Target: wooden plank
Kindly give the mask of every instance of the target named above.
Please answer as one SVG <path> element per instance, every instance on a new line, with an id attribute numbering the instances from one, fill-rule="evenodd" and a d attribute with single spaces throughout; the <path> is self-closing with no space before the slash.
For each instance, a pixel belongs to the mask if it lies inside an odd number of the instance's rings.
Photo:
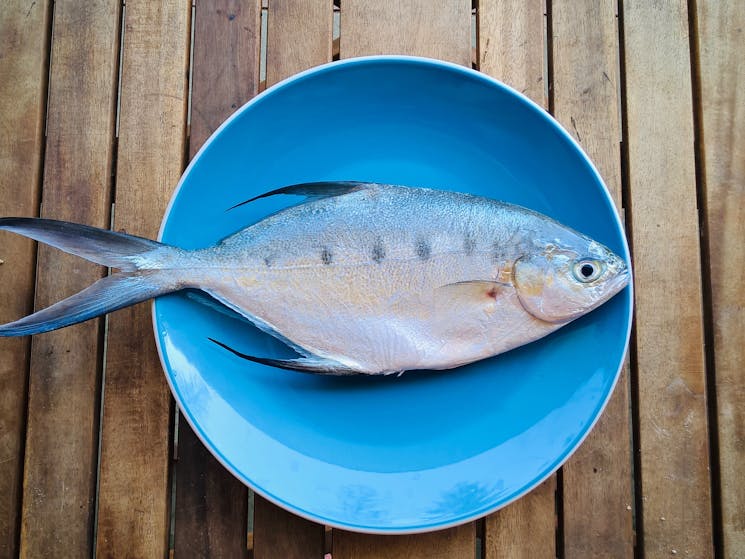
<path id="1" fill-rule="evenodd" d="M 325 535 L 323 526 L 291 514 L 262 498 L 256 496 L 254 508 L 254 526 L 253 555 L 254 559 L 272 559 L 276 558 L 297 559 L 319 559 L 323 557 Z"/>
<path id="2" fill-rule="evenodd" d="M 20 553 L 23 557 L 60 556 L 82 556 L 91 554 L 95 493 L 101 359 L 101 320 L 95 320 L 63 330 L 38 336 L 32 340 Z M 114 0 L 86 3 L 59 1 L 55 3 L 49 84 L 47 134 L 42 201 L 42 216 L 106 227 L 109 221 L 119 27 L 119 4 Z M 45 307 L 86 287 L 105 274 L 105 269 L 42 245 L 38 253 L 36 308 Z"/>
<path id="3" fill-rule="evenodd" d="M 267 12 L 266 70 L 267 87 L 299 71 L 331 61 L 333 4 L 331 0 L 269 0 Z M 255 495 L 253 540 L 255 559 L 282 557 L 289 559 L 323 556 L 324 532 L 322 526 L 299 518 Z M 280 546 L 282 553 L 276 551 L 275 546 Z"/>
<path id="4" fill-rule="evenodd" d="M 400 0 L 396 2 L 372 2 L 365 0 L 344 0 L 341 10 L 340 54 L 342 58 L 379 54 L 404 54 L 422 56 L 446 60 L 470 67 L 472 54 L 471 43 L 471 0 Z"/>
<path id="5" fill-rule="evenodd" d="M 190 156 L 194 156 L 208 136 L 236 109 L 257 93 L 259 74 L 260 2 L 241 2 L 237 0 L 219 0 L 212 2 L 198 2 L 195 9 L 192 81 Z M 178 428 L 178 454 L 175 466 L 176 485 L 174 551 L 176 557 L 241 557 L 247 554 L 246 540 L 248 504 L 247 489 L 208 452 L 183 417 Z"/>
<path id="6" fill-rule="evenodd" d="M 337 530 L 333 531 L 333 559 L 376 559 L 382 557 L 389 559 L 411 559 L 419 557 L 430 559 L 472 559 L 475 555 L 475 526 L 473 522 L 455 528 L 415 535 L 393 536 L 381 536 L 365 534 L 358 534 Z"/>
<path id="7" fill-rule="evenodd" d="M 213 0 L 206 2 L 198 1 L 195 10 L 193 60 L 192 65 L 192 103 L 191 108 L 190 157 L 194 156 L 203 143 L 226 118 L 258 92 L 261 5 L 260 0 L 243 1 L 239 0 Z"/>
<path id="8" fill-rule="evenodd" d="M 333 0 L 269 0 L 267 12 L 267 47 L 266 80 L 268 86 L 305 69 L 331 61 L 332 47 Z"/>
<path id="9" fill-rule="evenodd" d="M 4 130 L 0 137 L 0 216 L 32 216 L 37 214 L 40 189 L 43 133 L 46 99 L 49 17 L 48 2 L 33 4 L 18 1 L 7 4 L 0 13 L 0 77 L 0 130 Z M 0 425 L 0 557 L 17 557 L 20 528 L 27 379 L 29 365 L 30 339 L 0 339 Z M 0 282 L 4 294 L 0 301 L 0 323 L 7 323 L 33 311 L 35 243 L 16 235 L 5 233 L 0 238 Z"/>
<path id="10" fill-rule="evenodd" d="M 544 79 L 545 71 L 544 9 L 543 0 L 510 0 L 506 1 L 490 0 L 480 0 L 477 15 L 479 54 L 479 69 L 517 89 L 545 108 L 548 104 Z M 552 475 L 549 479 L 524 497 L 485 519 L 485 558 L 505 557 L 526 558 L 555 557 L 556 525 L 555 502 L 556 476 Z"/>
<path id="11" fill-rule="evenodd" d="M 695 168 L 687 5 L 683 0 L 661 3 L 627 0 L 623 2 L 630 206 L 636 281 L 636 333 L 640 463 L 642 498 L 640 504 L 642 544 L 646 557 L 670 557 L 674 550 L 678 556 L 705 557 L 713 556 L 705 379 L 703 347 L 701 278 Z"/>
<path id="12" fill-rule="evenodd" d="M 447 60 L 468 66 L 471 66 L 471 4 L 470 0 L 445 1 L 408 0 L 392 3 L 345 0 L 341 8 L 340 54 L 342 58 L 375 54 L 403 54 L 425 56 Z M 384 548 L 386 557 L 429 558 L 433 557 L 472 558 L 475 552 L 475 529 L 473 523 L 463 526 L 425 535 L 397 537 L 366 535 L 340 530 L 333 531 L 333 559 L 378 557 Z"/>
<path id="13" fill-rule="evenodd" d="M 555 116 L 582 146 L 602 175 L 619 209 L 621 205 L 620 136 L 618 81 L 618 34 L 616 18 L 616 2 L 612 0 L 554 0 L 552 4 L 553 102 Z M 614 393 L 606 409 L 592 432 L 574 455 L 563 467 L 563 529 L 564 557 L 632 557 L 633 551 L 631 457 L 629 412 L 628 368 L 624 367 Z"/>
<path id="14" fill-rule="evenodd" d="M 553 475 L 536 488 L 532 492 L 486 518 L 484 543 L 485 559 L 509 558 L 513 559 L 552 558 L 556 557 L 555 546 L 556 523 L 555 506 L 556 476 Z"/>
<path id="15" fill-rule="evenodd" d="M 717 384 L 718 436 L 720 458 L 722 523 L 725 557 L 733 558 L 745 556 L 745 416 L 745 284 L 742 280 L 742 272 L 745 261 L 745 189 L 745 71 L 741 48 L 745 40 L 745 5 L 741 2 L 719 2 L 712 0 L 698 0 L 697 5 L 701 91 L 705 201 L 708 230 L 708 250 L 711 284 L 715 374 Z"/>
<path id="16" fill-rule="evenodd" d="M 524 94 L 543 107 L 549 107 L 544 80 L 545 70 L 544 57 L 545 53 L 544 26 L 544 0 L 480 0 L 477 12 L 479 70 L 506 83 Z"/>
<path id="17" fill-rule="evenodd" d="M 247 488 L 223 467 L 209 452 L 183 418 L 179 424 L 178 460 L 175 467 L 176 483 L 174 549 L 174 556 L 178 558 L 247 557 L 246 541 L 248 518 L 248 503 Z"/>
<path id="18" fill-rule="evenodd" d="M 150 318 L 150 303 L 145 303 L 112 314 L 109 318 L 102 427 L 97 550 L 97 557 L 162 557 L 166 554 L 168 539 L 171 399 L 156 351 Z M 129 0 L 125 10 L 119 144 L 117 164 L 115 229 L 151 238 L 155 237 L 168 201 L 184 166 L 191 6 L 190 0 L 164 0 L 160 2 Z"/>

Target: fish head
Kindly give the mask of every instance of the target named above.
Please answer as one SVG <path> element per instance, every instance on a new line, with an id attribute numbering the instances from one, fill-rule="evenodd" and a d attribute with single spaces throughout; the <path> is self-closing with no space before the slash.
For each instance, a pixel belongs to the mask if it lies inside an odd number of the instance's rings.
<path id="1" fill-rule="evenodd" d="M 520 303 L 532 315 L 541 320 L 553 323 L 562 323 L 570 321 L 589 312 L 604 303 L 620 291 L 629 283 L 630 273 L 625 261 L 606 247 L 586 237 L 578 235 L 569 243 L 551 243 L 535 246 L 535 250 L 518 258 L 514 265 L 514 284 Z"/>

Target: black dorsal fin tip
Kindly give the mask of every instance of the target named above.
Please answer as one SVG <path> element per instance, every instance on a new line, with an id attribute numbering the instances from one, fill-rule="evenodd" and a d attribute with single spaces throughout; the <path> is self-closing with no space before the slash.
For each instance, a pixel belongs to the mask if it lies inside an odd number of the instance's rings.
<path id="1" fill-rule="evenodd" d="M 279 359 L 257 357 L 245 354 L 217 340 L 207 337 L 210 341 L 243 359 L 256 363 L 283 369 L 297 371 L 307 373 L 325 375 L 354 375 L 359 373 L 338 363 L 318 357 L 313 358 Z"/>
<path id="2" fill-rule="evenodd" d="M 287 186 L 264 193 L 230 207 L 226 212 L 259 199 L 281 194 L 290 195 L 298 195 L 312 197 L 331 197 L 340 196 L 367 187 L 370 183 L 354 181 L 323 181 L 315 182 L 303 183 Z"/>

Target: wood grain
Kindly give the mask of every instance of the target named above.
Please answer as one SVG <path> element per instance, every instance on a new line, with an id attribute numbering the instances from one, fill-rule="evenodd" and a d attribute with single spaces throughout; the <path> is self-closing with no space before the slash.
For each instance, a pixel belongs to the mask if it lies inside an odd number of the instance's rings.
<path id="1" fill-rule="evenodd" d="M 486 518 L 484 545 L 486 559 L 498 559 L 503 557 L 513 559 L 556 558 L 556 521 L 555 507 L 556 475 L 552 475 L 547 480 L 523 497 Z"/>
<path id="2" fill-rule="evenodd" d="M 701 278 L 695 168 L 687 5 L 683 2 L 623 1 L 630 206 L 636 280 L 636 334 L 640 437 L 642 543 L 646 557 L 670 557 L 674 550 L 678 556 L 712 557 L 712 538 L 706 398 L 703 347 Z"/>
<path id="3" fill-rule="evenodd" d="M 470 67 L 472 54 L 471 43 L 471 0 L 400 0 L 396 2 L 372 2 L 365 0 L 344 0 L 341 11 L 340 57 L 345 58 L 357 56 L 380 54 L 402 54 L 423 56 L 450 61 Z"/>
<path id="4" fill-rule="evenodd" d="M 194 156 L 208 136 L 233 112 L 257 93 L 259 76 L 260 1 L 246 3 L 235 0 L 218 0 L 197 3 L 193 22 L 194 32 L 192 79 L 190 157 Z M 248 504 L 247 489 L 210 454 L 183 417 L 178 428 L 178 454 L 175 466 L 176 485 L 174 551 L 176 557 L 241 557 L 247 554 L 246 540 Z"/>
<path id="5" fill-rule="evenodd" d="M 37 214 L 40 190 L 44 116 L 45 118 L 49 20 L 49 3 L 8 2 L 0 12 L 0 91 L 0 170 L 0 216 L 18 215 L 32 216 Z M 25 427 L 25 417 L 30 339 L 0 339 L 0 471 L 0 557 L 13 557 L 18 555 Z M 0 238 L 0 284 L 3 294 L 0 300 L 0 323 L 5 323 L 29 314 L 33 309 L 35 247 L 32 241 L 4 232 Z"/>
<path id="6" fill-rule="evenodd" d="M 477 14 L 479 62 L 479 70 L 506 83 L 529 97 L 543 107 L 548 107 L 545 81 L 544 0 L 479 0 Z"/>
<path id="7" fill-rule="evenodd" d="M 166 554 L 168 534 L 171 397 L 156 353 L 150 317 L 150 304 L 145 303 L 114 313 L 109 318 L 103 413 L 97 548 L 97 557 L 162 557 Z M 117 164 L 115 229 L 151 238 L 155 237 L 167 203 L 184 167 L 191 4 L 190 0 L 165 0 L 161 2 L 130 0 L 126 4 L 121 96 L 120 129 Z"/>
<path id="8" fill-rule="evenodd" d="M 745 557 L 745 410 L 745 284 L 742 271 L 745 258 L 745 134 L 745 66 L 742 54 L 745 41 L 745 4 L 699 0 L 696 4 L 698 8 L 699 57 L 702 101 L 703 172 L 708 241 L 718 414 L 724 556 L 730 558 Z"/>
<path id="9" fill-rule="evenodd" d="M 268 86 L 302 70 L 331 61 L 333 4 L 331 0 L 269 0 L 267 13 L 266 72 Z M 290 559 L 322 556 L 324 544 L 323 526 L 299 518 L 255 495 L 253 540 L 255 559 L 278 557 Z M 283 553 L 277 553 L 274 546 L 279 546 Z"/>
<path id="10" fill-rule="evenodd" d="M 197 2 L 195 11 L 192 74 L 192 97 L 189 153 L 192 158 L 204 142 L 226 118 L 258 92 L 261 0 L 211 0 Z"/>
<path id="11" fill-rule="evenodd" d="M 615 0 L 553 0 L 552 5 L 553 101 L 555 117 L 576 139 L 598 168 L 617 206 L 621 208 L 621 196 L 618 43 Z M 624 367 L 610 402 L 592 432 L 563 468 L 563 530 L 564 556 L 568 558 L 595 557 L 630 558 L 633 554 L 631 454 L 629 412 L 628 367 Z"/>
<path id="12" fill-rule="evenodd" d="M 331 61 L 332 47 L 333 0 L 269 0 L 267 14 L 267 51 L 266 80 L 268 86 L 305 69 Z"/>
<path id="13" fill-rule="evenodd" d="M 246 542 L 248 519 L 248 501 L 247 488 L 231 474 L 212 456 L 183 418 L 179 423 L 178 446 L 178 458 L 175 466 L 176 484 L 174 539 L 174 558 L 235 558 L 246 557 L 248 552 Z"/>
<path id="14" fill-rule="evenodd" d="M 544 83 L 545 70 L 544 9 L 542 0 L 524 2 L 520 0 L 499 1 L 495 0 L 480 0 L 477 15 L 480 70 L 520 91 L 545 108 L 549 106 Z M 555 502 L 556 476 L 552 475 L 547 481 L 517 501 L 486 518 L 485 525 L 485 558 L 507 557 L 526 558 L 556 557 L 556 506 Z"/>
<path id="15" fill-rule="evenodd" d="M 254 559 L 271 559 L 280 557 L 284 559 L 319 559 L 323 557 L 325 535 L 323 526 L 289 513 L 264 499 L 256 496 L 254 508 L 254 526 L 253 555 Z"/>
<path id="16" fill-rule="evenodd" d="M 352 533 L 340 530 L 333 530 L 333 559 L 377 559 L 381 557 L 388 559 L 412 559 L 416 558 L 439 559 L 473 559 L 475 555 L 475 530 L 473 522 L 456 528 L 423 534 L 398 536 L 382 536 Z"/>
<path id="17" fill-rule="evenodd" d="M 82 556 L 91 554 L 95 495 L 101 361 L 101 319 L 33 338 L 30 371 L 20 555 L 24 557 L 61 556 Z M 67 220 L 103 227 L 109 224 L 119 26 L 119 4 L 114 0 L 86 3 L 60 1 L 55 3 L 49 87 L 46 151 L 41 213 L 44 217 Z M 43 308 L 86 287 L 105 274 L 105 269 L 42 245 L 38 252 L 35 308 Z"/>

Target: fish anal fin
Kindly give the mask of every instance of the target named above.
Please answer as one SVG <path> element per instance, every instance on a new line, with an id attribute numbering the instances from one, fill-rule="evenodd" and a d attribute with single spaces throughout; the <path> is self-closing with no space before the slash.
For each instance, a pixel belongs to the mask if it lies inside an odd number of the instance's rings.
<path id="1" fill-rule="evenodd" d="M 360 372 L 345 366 L 335 361 L 316 356 L 295 358 L 296 359 L 277 359 L 252 356 L 241 352 L 223 343 L 212 338 L 207 338 L 212 342 L 241 358 L 252 362 L 279 368 L 313 374 L 341 376 L 342 375 L 353 375 L 360 374 Z"/>
<path id="2" fill-rule="evenodd" d="M 340 196 L 361 189 L 366 188 L 370 183 L 350 181 L 323 181 L 297 184 L 284 187 L 270 191 L 234 205 L 228 211 L 247 204 L 256 200 L 276 195 L 296 195 L 312 197 L 331 197 Z"/>

